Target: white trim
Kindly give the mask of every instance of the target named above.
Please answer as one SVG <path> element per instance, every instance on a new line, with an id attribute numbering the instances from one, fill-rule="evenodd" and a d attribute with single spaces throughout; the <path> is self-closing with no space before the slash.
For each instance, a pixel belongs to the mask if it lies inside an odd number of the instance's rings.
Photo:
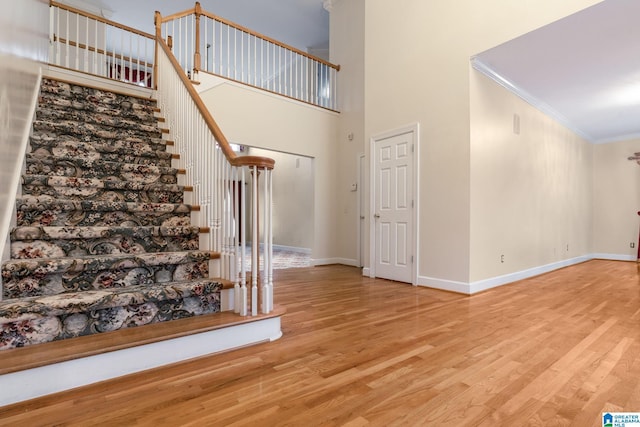
<path id="1" fill-rule="evenodd" d="M 594 258 L 590 255 L 585 255 L 540 266 L 504 275 L 469 283 L 469 294 L 475 293 L 503 285 L 532 277 L 572 265 L 578 264 Z"/>
<path id="2" fill-rule="evenodd" d="M 556 110 L 541 100 L 532 95 L 506 78 L 499 74 L 489 66 L 476 57 L 471 57 L 471 64 L 473 68 L 493 80 L 525 101 L 537 109 L 546 114 L 587 141 L 593 143 L 597 140 L 583 131 L 575 127 L 574 124 Z"/>
<path id="3" fill-rule="evenodd" d="M 636 132 L 637 133 L 634 133 L 618 136 L 608 138 L 604 138 L 593 141 L 591 141 L 595 144 L 602 144 L 618 142 L 636 139 L 640 138 L 640 133 Z"/>
<path id="4" fill-rule="evenodd" d="M 371 274 L 369 267 L 363 267 L 362 271 L 362 275 L 366 277 L 372 277 Z"/>
<path id="5" fill-rule="evenodd" d="M 0 406 L 6 405 L 134 373 L 194 358 L 263 342 L 276 340 L 282 336 L 280 316 L 164 341 L 134 347 L 7 374 L 0 376 Z"/>
<path id="6" fill-rule="evenodd" d="M 357 237 L 356 241 L 357 247 L 357 254 L 358 266 L 364 266 L 364 254 L 363 234 L 365 214 L 363 200 L 362 202 L 364 192 L 363 185 L 363 177 L 364 171 L 362 166 L 366 160 L 366 157 L 364 153 L 358 153 L 356 158 L 357 172 L 357 185 L 356 194 L 357 202 L 356 223 Z"/>
<path id="7" fill-rule="evenodd" d="M 315 266 L 338 264 L 356 267 L 358 267 L 358 261 L 354 259 L 335 257 L 336 258 L 313 259 L 311 261 L 311 265 Z"/>
<path id="8" fill-rule="evenodd" d="M 539 275 L 562 268 L 595 259 L 601 259 L 621 261 L 636 261 L 636 257 L 631 255 L 611 254 L 590 254 L 573 258 L 523 270 L 503 275 L 468 283 L 435 278 L 423 276 L 419 276 L 418 285 L 437 289 L 471 295 L 479 292 L 515 282 Z"/>
<path id="9" fill-rule="evenodd" d="M 591 259 L 613 260 L 618 261 L 637 261 L 637 255 L 614 254 L 602 253 L 593 253 L 595 254 L 591 254 Z"/>
<path id="10" fill-rule="evenodd" d="M 469 294 L 469 287 L 468 283 L 434 278 L 425 276 L 419 276 L 416 285 L 447 291 L 466 294 Z"/>
<path id="11" fill-rule="evenodd" d="M 370 147 L 369 152 L 370 156 L 369 187 L 369 193 L 370 197 L 369 206 L 370 206 L 369 213 L 373 217 L 375 210 L 375 164 L 376 160 L 375 151 L 375 145 L 376 141 L 408 133 L 413 133 L 414 139 L 413 166 L 412 199 L 414 202 L 414 208 L 412 212 L 412 218 L 413 236 L 412 245 L 413 267 L 411 270 L 411 284 L 417 285 L 419 274 L 419 248 L 418 241 L 420 221 L 418 221 L 419 216 L 420 204 L 419 193 L 420 173 L 419 169 L 420 163 L 420 126 L 419 121 L 411 124 L 387 131 L 370 137 Z M 369 220 L 369 277 L 375 278 L 375 273 L 375 221 Z"/>

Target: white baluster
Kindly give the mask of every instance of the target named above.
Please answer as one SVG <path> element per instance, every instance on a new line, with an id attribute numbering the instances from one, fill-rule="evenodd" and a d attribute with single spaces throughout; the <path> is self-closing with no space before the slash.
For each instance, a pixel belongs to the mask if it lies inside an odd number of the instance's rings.
<path id="1" fill-rule="evenodd" d="M 252 232 L 252 245 L 251 249 L 252 255 L 252 262 L 251 266 L 252 274 L 251 280 L 252 284 L 251 291 L 251 312 L 253 316 L 257 315 L 258 309 L 258 283 L 259 261 L 258 252 L 259 254 L 259 239 L 258 216 L 258 206 L 259 202 L 258 191 L 258 170 L 256 166 L 252 166 L 251 169 L 253 174 L 252 179 L 252 204 L 251 208 Z"/>
<path id="2" fill-rule="evenodd" d="M 271 261 L 271 255 L 269 252 L 269 245 L 270 231 L 269 216 L 268 191 L 269 181 L 267 175 L 267 168 L 264 168 L 264 174 L 263 178 L 264 184 L 264 194 L 263 198 L 264 202 L 263 209 L 263 256 L 264 264 L 262 280 L 262 290 L 261 294 L 262 298 L 261 305 L 261 311 L 265 314 L 269 312 L 268 283 L 269 283 L 269 268 Z"/>
<path id="3" fill-rule="evenodd" d="M 269 182 L 268 189 L 268 203 L 266 203 L 268 211 L 269 224 L 268 226 L 269 234 L 268 245 L 269 259 L 270 261 L 268 271 L 268 312 L 272 311 L 274 307 L 273 271 L 273 170 L 268 170 L 266 174 Z"/>
<path id="4" fill-rule="evenodd" d="M 247 315 L 247 305 L 248 301 L 247 296 L 246 269 L 246 197 L 242 193 L 240 213 L 241 227 L 241 281 L 240 309 L 240 313 L 243 317 Z M 244 166 L 241 170 L 241 191 L 244 191 L 246 180 L 245 170 Z"/>

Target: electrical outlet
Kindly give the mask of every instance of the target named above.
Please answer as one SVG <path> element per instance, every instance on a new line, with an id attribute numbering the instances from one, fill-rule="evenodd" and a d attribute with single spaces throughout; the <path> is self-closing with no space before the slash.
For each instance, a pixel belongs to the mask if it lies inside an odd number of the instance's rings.
<path id="1" fill-rule="evenodd" d="M 504 263 L 504 255 L 501 255 L 500 260 L 501 263 Z"/>
<path id="2" fill-rule="evenodd" d="M 631 242 L 630 244 L 630 248 L 635 248 L 635 242 Z"/>

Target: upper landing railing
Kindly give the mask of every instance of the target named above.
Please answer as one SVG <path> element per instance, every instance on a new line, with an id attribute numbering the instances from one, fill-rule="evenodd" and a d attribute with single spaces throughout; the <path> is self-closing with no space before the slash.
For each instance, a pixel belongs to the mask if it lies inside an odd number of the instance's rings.
<path id="1" fill-rule="evenodd" d="M 194 8 L 162 18 L 162 37 L 167 40 L 182 68 L 195 81 L 199 72 L 206 72 L 318 106 L 337 111 L 337 74 L 340 67 L 331 63 L 205 11 L 201 7 L 197 1 Z"/>
<path id="2" fill-rule="evenodd" d="M 50 27 L 49 31 L 50 47 L 49 62 L 55 65 L 111 79 L 151 88 L 155 86 L 153 66 L 155 47 L 155 36 L 120 24 L 66 5 L 50 1 Z"/>

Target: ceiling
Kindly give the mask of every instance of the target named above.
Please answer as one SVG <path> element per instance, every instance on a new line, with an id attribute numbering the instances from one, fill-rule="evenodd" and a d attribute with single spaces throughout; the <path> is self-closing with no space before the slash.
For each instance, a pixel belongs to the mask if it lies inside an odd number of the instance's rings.
<path id="1" fill-rule="evenodd" d="M 479 54 L 473 58 L 474 67 L 488 75 L 589 141 L 595 143 L 609 142 L 640 137 L 640 24 L 640 0 L 606 0 L 591 7 Z"/>
<path id="2" fill-rule="evenodd" d="M 329 49 L 329 14 L 323 7 L 323 0 L 199 0 L 203 9 L 207 11 L 304 51 L 311 49 Z M 150 33 L 154 33 L 154 14 L 156 10 L 165 16 L 192 8 L 196 5 L 194 0 L 63 0 L 61 2 L 87 10 L 93 13 L 101 14 L 111 20 Z"/>

